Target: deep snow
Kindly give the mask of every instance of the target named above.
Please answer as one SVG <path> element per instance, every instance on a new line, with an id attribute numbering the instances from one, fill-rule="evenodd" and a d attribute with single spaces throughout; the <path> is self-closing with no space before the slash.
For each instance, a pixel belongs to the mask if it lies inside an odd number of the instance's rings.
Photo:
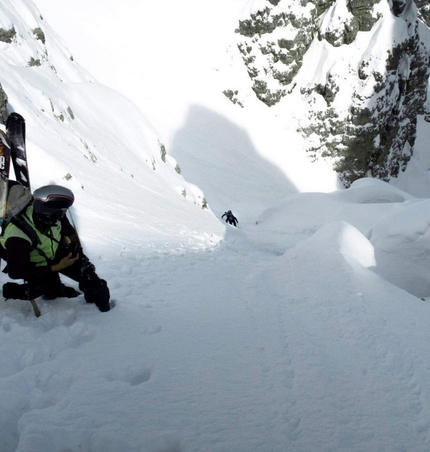
<path id="1" fill-rule="evenodd" d="M 197 26 L 201 40 L 193 45 L 206 49 L 205 42 L 220 58 L 238 14 L 250 1 L 216 1 L 207 11 L 196 1 L 139 4 L 135 2 L 94 2 L 37 0 L 43 16 L 59 31 L 82 28 L 67 38 L 87 59 L 98 58 L 100 68 L 120 57 L 113 47 L 103 46 L 106 23 L 125 24 L 127 29 L 151 36 L 152 57 L 162 59 L 163 50 L 152 43 L 174 42 L 172 54 L 188 74 L 208 74 L 205 86 L 193 90 L 191 81 L 178 96 L 170 97 L 178 86 L 168 86 L 165 72 L 149 57 L 146 72 L 153 85 L 132 96 L 125 89 L 137 90 L 128 78 L 129 66 L 112 71 L 137 106 L 110 89 L 84 80 L 93 78 L 79 68 L 71 69 L 62 47 L 50 47 L 50 60 L 62 62 L 64 84 L 52 79 L 47 68 L 24 70 L 23 77 L 3 58 L 4 74 L 14 74 L 13 82 L 1 77 L 13 107 L 27 117 L 30 163 L 34 187 L 52 181 L 70 186 L 77 198 L 73 211 L 87 250 L 118 303 L 113 311 L 103 315 L 82 300 L 39 301 L 43 316 L 36 320 L 27 301 L 10 301 L 0 304 L 0 450 L 6 452 L 204 452 L 338 452 L 427 452 L 430 447 L 430 366 L 427 361 L 430 351 L 430 280 L 428 272 L 430 205 L 426 194 L 408 193 L 386 183 L 368 179 L 358 181 L 348 190 L 336 190 L 335 178 L 324 164 L 315 169 L 300 153 L 301 140 L 257 104 L 240 112 L 220 94 L 218 72 L 208 70 L 210 52 L 198 62 L 194 50 L 181 47 L 180 34 L 167 35 L 160 22 L 186 30 Z M 159 155 L 159 138 L 178 161 L 184 177 L 177 175 L 171 154 L 164 164 Z M 229 207 L 240 218 L 237 230 L 220 221 L 219 216 Z M 56 121 L 51 117 L 70 106 L 76 120 Z M 216 23 L 204 19 L 226 16 L 223 31 L 216 40 Z M 277 150 L 282 139 L 291 144 L 291 153 L 280 157 Z M 140 8 L 148 12 L 146 27 L 138 28 Z M 412 188 L 417 171 L 404 176 Z M 212 210 L 200 208 L 203 194 Z M 196 26 L 196 10 L 203 18 Z M 21 3 L 32 8 L 30 0 Z"/>

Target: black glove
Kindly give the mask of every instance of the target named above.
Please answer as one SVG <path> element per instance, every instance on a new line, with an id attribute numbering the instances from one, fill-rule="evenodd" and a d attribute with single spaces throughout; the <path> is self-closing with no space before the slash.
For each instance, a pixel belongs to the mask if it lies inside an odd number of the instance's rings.
<path id="1" fill-rule="evenodd" d="M 87 303 L 94 303 L 98 308 L 101 312 L 105 312 L 109 311 L 111 307 L 110 302 L 110 293 L 109 289 L 105 280 L 101 279 L 95 274 L 93 278 L 89 280 L 85 280 L 80 282 L 79 288 L 84 292 L 84 296 Z"/>
<path id="2" fill-rule="evenodd" d="M 64 236 L 63 239 L 63 243 L 66 249 L 69 253 L 72 253 L 72 257 L 74 257 L 78 254 L 82 255 L 82 249 L 80 244 L 78 240 L 74 240 L 72 239 L 68 236 Z"/>

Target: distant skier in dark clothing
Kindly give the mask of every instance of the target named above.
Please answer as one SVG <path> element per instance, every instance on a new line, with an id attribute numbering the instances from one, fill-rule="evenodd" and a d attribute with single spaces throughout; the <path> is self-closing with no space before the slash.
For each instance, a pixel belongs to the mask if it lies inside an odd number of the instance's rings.
<path id="1" fill-rule="evenodd" d="M 221 218 L 222 218 L 226 217 L 225 221 L 230 224 L 235 226 L 236 228 L 238 221 L 238 219 L 233 215 L 231 210 L 229 210 L 223 214 Z"/>
<path id="2" fill-rule="evenodd" d="M 64 285 L 60 279 L 60 273 L 78 282 L 81 290 L 87 303 L 94 303 L 100 311 L 105 312 L 110 310 L 110 292 L 105 280 L 101 279 L 96 273 L 94 266 L 83 253 L 76 231 L 65 216 L 67 211 L 74 201 L 74 195 L 70 190 L 64 187 L 53 185 L 49 185 L 38 189 L 33 193 L 33 202 L 20 216 L 17 221 L 9 223 L 0 239 L 0 256 L 8 263 L 5 270 L 11 279 L 23 279 L 26 284 L 5 283 L 3 287 L 3 294 L 5 298 L 19 299 L 33 299 L 43 295 L 45 299 L 53 299 L 59 297 L 73 298 L 80 294 L 75 289 Z"/>

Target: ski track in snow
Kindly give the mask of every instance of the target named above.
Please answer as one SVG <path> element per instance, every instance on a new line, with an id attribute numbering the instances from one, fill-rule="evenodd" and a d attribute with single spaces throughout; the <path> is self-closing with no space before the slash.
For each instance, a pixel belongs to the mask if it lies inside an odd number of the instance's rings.
<path id="1" fill-rule="evenodd" d="M 310 273 L 304 278 L 301 263 L 286 269 L 282 288 L 276 278 L 282 253 L 264 252 L 261 245 L 255 246 L 239 231 L 228 228 L 224 245 L 210 252 L 185 254 L 134 256 L 125 254 L 115 262 L 102 264 L 98 270 L 108 281 L 118 305 L 111 313 L 101 314 L 81 299 L 40 302 L 43 317 L 36 319 L 26 301 L 10 301 L 0 306 L 0 360 L 8 364 L 0 369 L 0 391 L 2 402 L 0 414 L 0 450 L 5 452 L 96 451 L 243 451 L 279 452 L 284 451 L 428 451 L 430 446 L 428 388 L 419 384 L 430 375 L 430 366 L 414 350 L 405 348 L 402 337 L 405 332 L 390 313 L 390 307 L 371 298 L 372 293 L 352 293 L 354 275 L 346 265 L 321 288 L 318 267 L 306 267 Z M 85 406 L 85 394 L 91 395 L 91 406 Z M 422 330 L 421 326 L 411 325 L 417 332 Z M 428 334 L 416 339 L 428 340 Z"/>

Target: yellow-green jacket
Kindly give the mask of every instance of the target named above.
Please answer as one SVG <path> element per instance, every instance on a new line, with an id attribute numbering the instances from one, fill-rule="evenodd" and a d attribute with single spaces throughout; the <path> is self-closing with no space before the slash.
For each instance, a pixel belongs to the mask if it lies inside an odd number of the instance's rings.
<path id="1" fill-rule="evenodd" d="M 25 221 L 35 232 L 39 242 L 36 249 L 33 249 L 30 253 L 30 262 L 37 266 L 44 266 L 48 265 L 47 259 L 53 260 L 58 248 L 61 238 L 61 225 L 60 221 L 57 221 L 56 225 L 48 229 L 46 233 L 42 234 L 36 227 L 33 220 L 33 206 L 29 206 L 26 210 L 22 217 Z M 8 239 L 13 237 L 18 238 L 22 238 L 32 244 L 32 239 L 23 231 L 19 227 L 12 223 L 10 223 L 6 228 L 5 232 L 0 238 L 0 245 L 6 250 L 6 244 Z"/>

